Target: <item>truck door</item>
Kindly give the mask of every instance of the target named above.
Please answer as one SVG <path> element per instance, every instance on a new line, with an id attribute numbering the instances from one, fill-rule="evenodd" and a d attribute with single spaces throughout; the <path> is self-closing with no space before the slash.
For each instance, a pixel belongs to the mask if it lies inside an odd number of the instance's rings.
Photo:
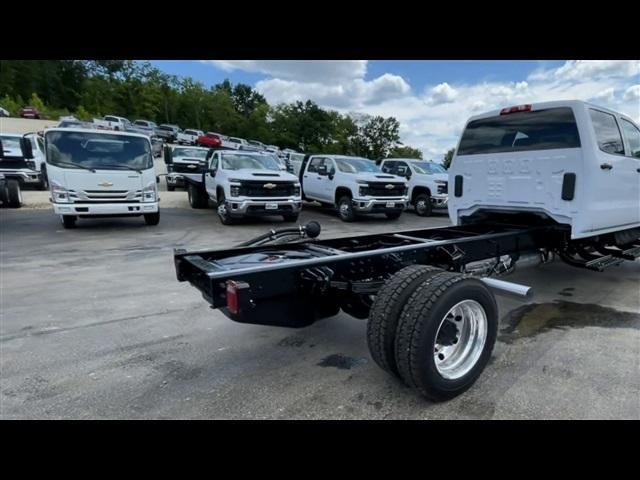
<path id="1" fill-rule="evenodd" d="M 640 223 L 640 129 L 631 122 L 623 118 L 620 119 L 624 138 L 626 142 L 626 155 L 635 161 L 631 168 L 635 167 L 636 179 L 637 177 L 635 193 L 636 202 L 635 209 L 636 217 L 635 222 Z"/>
<path id="2" fill-rule="evenodd" d="M 216 176 L 220 174 L 218 172 L 220 164 L 219 155 L 221 155 L 217 152 L 212 155 L 208 167 L 204 174 L 205 188 L 208 194 L 211 199 L 216 199 L 216 185 L 217 187 Z M 211 172 L 215 172 L 215 174 Z"/>
<path id="3" fill-rule="evenodd" d="M 322 185 L 323 177 L 318 174 L 318 168 L 322 165 L 324 165 L 324 157 L 311 157 L 308 162 L 307 167 L 303 175 L 303 189 L 306 196 L 317 201 L 321 199 L 323 186 Z"/>
<path id="4" fill-rule="evenodd" d="M 639 160 L 632 157 L 632 153 L 625 148 L 619 121 L 613 114 L 589 107 L 589 113 L 595 134 L 598 149 L 595 149 L 596 160 L 593 166 L 593 180 L 590 184 L 591 193 L 593 229 L 624 227 L 638 222 L 640 218 L 640 193 L 638 177 Z"/>

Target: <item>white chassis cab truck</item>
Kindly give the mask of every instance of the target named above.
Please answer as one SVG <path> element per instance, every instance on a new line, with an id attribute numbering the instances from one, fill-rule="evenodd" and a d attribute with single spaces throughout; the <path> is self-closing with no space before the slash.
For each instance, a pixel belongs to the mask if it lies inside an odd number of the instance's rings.
<path id="1" fill-rule="evenodd" d="M 606 109 L 576 101 L 566 101 L 509 107 L 472 118 L 465 127 L 450 169 L 449 210 L 454 225 L 318 240 L 321 229 L 316 221 L 295 229 L 274 230 L 232 248 L 194 251 L 175 249 L 174 260 L 178 281 L 187 281 L 201 291 L 205 300 L 235 322 L 300 328 L 342 312 L 367 321 L 367 342 L 372 357 L 380 367 L 429 399 L 440 401 L 453 398 L 471 387 L 489 363 L 498 332 L 499 314 L 494 292 L 530 296 L 531 288 L 495 278 L 512 272 L 517 266 L 543 264 L 559 258 L 573 267 L 598 271 L 620 263 L 640 259 L 640 131 L 632 119 Z"/>
<path id="2" fill-rule="evenodd" d="M 429 216 L 434 209 L 446 209 L 448 200 L 448 174 L 443 165 L 418 159 L 389 158 L 382 161 L 380 168 L 382 172 L 392 174 L 406 178 L 409 188 L 409 204 L 414 206 L 416 213 L 420 216 Z"/>
<path id="3" fill-rule="evenodd" d="M 406 207 L 408 189 L 404 178 L 382 173 L 374 162 L 365 158 L 336 155 L 310 155 L 304 160 L 299 172 L 305 199 L 317 201 L 324 205 L 335 207 L 341 220 L 348 222 L 355 221 L 357 214 L 368 214 L 383 213 L 390 219 L 398 219 Z"/>
<path id="4" fill-rule="evenodd" d="M 237 218 L 257 216 L 282 216 L 285 222 L 296 222 L 302 206 L 301 187 L 297 177 L 281 169 L 279 162 L 274 158 L 273 154 L 241 150 L 211 150 L 207 157 L 207 167 L 201 175 L 183 175 L 183 179 L 187 183 L 189 203 L 194 208 L 206 208 L 210 201 L 216 205 L 218 215 L 223 225 L 232 225 Z"/>
<path id="5" fill-rule="evenodd" d="M 45 132 L 45 145 L 47 169 L 54 212 L 60 216 L 65 228 L 74 228 L 77 218 L 132 216 L 143 216 L 147 225 L 157 225 L 159 221 L 159 200 L 157 186 L 158 179 L 155 175 L 151 144 L 148 136 L 135 133 L 81 129 L 62 129 L 52 128 Z"/>

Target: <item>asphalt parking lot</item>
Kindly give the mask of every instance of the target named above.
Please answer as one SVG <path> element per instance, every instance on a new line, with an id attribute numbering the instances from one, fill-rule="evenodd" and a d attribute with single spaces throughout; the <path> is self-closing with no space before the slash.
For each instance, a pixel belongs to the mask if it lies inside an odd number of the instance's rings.
<path id="1" fill-rule="evenodd" d="M 559 263 L 515 271 L 508 279 L 533 286 L 536 293 L 529 303 L 500 296 L 501 330 L 491 362 L 473 389 L 448 403 L 432 404 L 378 368 L 368 354 L 364 321 L 341 314 L 300 330 L 236 324 L 208 306 L 195 288 L 176 281 L 171 249 L 226 248 L 279 224 L 281 220 L 257 220 L 230 227 L 221 226 L 213 210 L 163 208 L 159 227 L 147 227 L 141 218 L 80 221 L 76 230 L 65 230 L 49 208 L 1 210 L 1 306 L 0 339 L 1 379 L 0 418 L 37 418 L 340 419 L 455 419 L 640 418 L 640 263 L 628 263 L 601 273 L 577 270 Z M 400 229 L 448 225 L 448 216 L 421 218 L 409 212 L 393 223 L 380 216 L 345 225 L 330 213 L 309 205 L 301 214 L 301 223 L 315 218 L 323 225 L 322 238 Z M 176 199 L 187 194 L 173 191 L 173 206 Z"/>

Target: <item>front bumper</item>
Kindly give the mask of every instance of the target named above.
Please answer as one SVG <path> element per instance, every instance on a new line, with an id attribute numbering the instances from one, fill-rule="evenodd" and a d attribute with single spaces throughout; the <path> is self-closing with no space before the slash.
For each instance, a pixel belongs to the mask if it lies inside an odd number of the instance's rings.
<path id="1" fill-rule="evenodd" d="M 432 207 L 435 208 L 446 208 L 448 204 L 448 195 L 434 195 L 436 196 L 431 196 Z"/>
<path id="2" fill-rule="evenodd" d="M 185 184 L 184 178 L 182 174 L 173 173 L 169 173 L 166 178 L 167 184 L 167 185 L 172 186 L 184 186 Z"/>
<path id="3" fill-rule="evenodd" d="M 7 179 L 12 178 L 17 179 L 24 184 L 33 184 L 41 182 L 41 172 L 33 170 L 27 169 L 14 170 L 10 169 L 0 169 L 0 173 L 2 173 Z"/>
<path id="4" fill-rule="evenodd" d="M 128 215 L 141 215 L 147 213 L 154 213 L 159 211 L 159 202 L 151 202 L 145 203 L 131 202 L 125 203 L 53 203 L 54 213 L 62 215 L 95 216 Z"/>
<path id="5" fill-rule="evenodd" d="M 407 196 L 401 197 L 377 198 L 364 197 L 366 198 L 356 198 L 352 199 L 353 209 L 359 213 L 381 213 L 397 211 L 403 211 L 406 207 L 408 200 Z"/>
<path id="6" fill-rule="evenodd" d="M 295 198 L 283 199 L 227 199 L 226 201 L 228 214 L 233 217 L 252 216 L 265 216 L 289 214 L 294 214 L 299 213 L 302 207 L 302 201 L 301 197 L 293 197 Z M 277 205 L 277 208 L 267 208 L 267 206 Z"/>

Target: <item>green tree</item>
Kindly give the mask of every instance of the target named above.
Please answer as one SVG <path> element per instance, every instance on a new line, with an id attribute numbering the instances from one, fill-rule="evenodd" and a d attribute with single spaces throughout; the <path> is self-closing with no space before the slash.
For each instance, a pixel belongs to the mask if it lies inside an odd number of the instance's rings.
<path id="1" fill-rule="evenodd" d="M 389 152 L 397 145 L 400 139 L 399 134 L 399 122 L 393 117 L 386 118 L 379 116 L 375 116 L 368 121 L 362 128 L 360 133 L 366 150 L 366 156 L 371 159 L 376 160 L 388 157 Z"/>
<path id="2" fill-rule="evenodd" d="M 398 145 L 390 150 L 388 157 L 391 158 L 403 158 L 418 159 L 422 159 L 422 151 L 416 149 L 409 146 L 402 145 Z"/>
<path id="3" fill-rule="evenodd" d="M 455 152 L 455 148 L 451 148 L 445 153 L 443 161 L 443 166 L 447 169 L 449 169 Z"/>

